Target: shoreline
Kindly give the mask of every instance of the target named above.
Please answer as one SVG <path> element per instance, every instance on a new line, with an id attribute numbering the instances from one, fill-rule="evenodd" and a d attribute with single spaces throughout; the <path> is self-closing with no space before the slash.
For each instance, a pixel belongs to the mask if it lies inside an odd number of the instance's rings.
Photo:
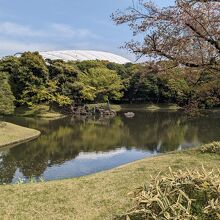
<path id="1" fill-rule="evenodd" d="M 6 122 L 2 122 L 5 124 L 1 127 L 0 128 L 0 148 L 8 147 L 8 146 L 20 144 L 26 142 L 28 142 L 37 138 L 41 135 L 41 132 L 37 130 L 24 127 L 10 123 Z"/>

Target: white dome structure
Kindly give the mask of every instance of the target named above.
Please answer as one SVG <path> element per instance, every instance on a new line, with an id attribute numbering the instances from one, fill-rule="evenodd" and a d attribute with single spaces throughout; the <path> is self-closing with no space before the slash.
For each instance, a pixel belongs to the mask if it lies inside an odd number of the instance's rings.
<path id="1" fill-rule="evenodd" d="M 44 59 L 48 59 L 55 60 L 60 59 L 66 61 L 75 61 L 94 60 L 107 60 L 107 61 L 116 63 L 121 64 L 131 63 L 131 61 L 130 60 L 118 55 L 116 55 L 112 53 L 100 51 L 84 50 L 64 50 L 60 51 L 56 51 L 40 52 L 40 55 L 42 55 Z"/>

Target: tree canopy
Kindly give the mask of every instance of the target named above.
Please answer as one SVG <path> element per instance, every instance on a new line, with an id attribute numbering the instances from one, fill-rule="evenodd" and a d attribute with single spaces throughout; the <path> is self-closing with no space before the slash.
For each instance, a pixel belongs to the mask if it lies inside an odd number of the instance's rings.
<path id="1" fill-rule="evenodd" d="M 107 68 L 98 67 L 96 68 L 91 68 L 86 72 L 80 74 L 79 76 L 79 80 L 78 84 L 81 88 L 81 90 L 82 98 L 86 100 L 94 101 L 100 101 L 117 100 L 122 97 L 122 95 L 121 91 L 123 87 L 120 77 L 118 76 L 116 71 L 107 69 Z"/>

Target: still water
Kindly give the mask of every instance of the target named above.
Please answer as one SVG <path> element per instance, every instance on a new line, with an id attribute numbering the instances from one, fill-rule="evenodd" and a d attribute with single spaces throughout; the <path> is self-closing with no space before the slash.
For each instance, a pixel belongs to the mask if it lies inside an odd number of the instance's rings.
<path id="1" fill-rule="evenodd" d="M 40 119 L 10 117 L 5 119 L 6 121 L 40 130 L 43 134 L 36 140 L 9 148 L 0 149 L 0 183 L 12 183 L 16 182 L 20 179 L 28 179 L 32 177 L 37 179 L 41 177 L 46 180 L 60 179 L 86 175 L 108 169 L 146 157 L 170 151 L 181 150 L 186 148 L 200 145 L 212 141 L 216 141 L 220 139 L 220 112 L 211 112 L 206 116 L 196 119 L 189 119 L 181 112 L 160 111 L 154 112 L 144 111 L 140 109 L 132 109 L 135 113 L 135 118 L 125 118 L 123 110 L 114 119 L 77 119 L 69 117 L 52 121 Z"/>

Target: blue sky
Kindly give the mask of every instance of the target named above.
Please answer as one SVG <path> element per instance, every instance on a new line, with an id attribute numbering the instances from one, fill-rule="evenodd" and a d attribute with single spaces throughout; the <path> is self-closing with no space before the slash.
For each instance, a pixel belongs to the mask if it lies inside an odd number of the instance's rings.
<path id="1" fill-rule="evenodd" d="M 110 17 L 111 13 L 119 9 L 126 9 L 132 4 L 132 0 L 0 0 L 0 56 L 8 55 L 29 50 L 33 51 L 37 50 L 41 51 L 71 49 L 86 49 L 110 51 L 129 58 L 133 58 L 127 51 L 120 49 L 124 42 L 131 39 L 132 35 L 127 26 L 115 26 Z M 164 5 L 171 4 L 172 0 L 154 0 L 159 5 Z"/>

